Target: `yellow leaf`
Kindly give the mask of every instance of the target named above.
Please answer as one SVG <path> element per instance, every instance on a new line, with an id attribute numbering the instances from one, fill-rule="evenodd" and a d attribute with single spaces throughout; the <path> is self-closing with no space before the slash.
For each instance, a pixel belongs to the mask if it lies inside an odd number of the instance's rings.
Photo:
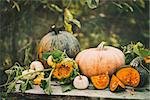
<path id="1" fill-rule="evenodd" d="M 64 17 L 65 21 L 69 22 L 70 21 L 73 19 L 73 16 L 70 11 L 66 8 L 64 12 Z"/>
<path id="2" fill-rule="evenodd" d="M 63 26 L 65 26 L 65 30 L 71 33 L 73 33 L 72 30 L 72 25 L 68 23 L 65 21 L 64 20 L 65 25 Z"/>

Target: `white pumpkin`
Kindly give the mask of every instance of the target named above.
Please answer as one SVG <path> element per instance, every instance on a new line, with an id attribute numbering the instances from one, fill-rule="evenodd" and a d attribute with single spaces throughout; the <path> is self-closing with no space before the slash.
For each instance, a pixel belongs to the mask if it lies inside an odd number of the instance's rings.
<path id="1" fill-rule="evenodd" d="M 77 89 L 85 89 L 89 86 L 89 82 L 87 77 L 82 75 L 76 77 L 75 78 L 73 82 L 74 87 Z"/>
<path id="2" fill-rule="evenodd" d="M 45 70 L 44 69 L 44 67 L 40 61 L 33 61 L 30 65 L 30 69 L 37 71 Z"/>

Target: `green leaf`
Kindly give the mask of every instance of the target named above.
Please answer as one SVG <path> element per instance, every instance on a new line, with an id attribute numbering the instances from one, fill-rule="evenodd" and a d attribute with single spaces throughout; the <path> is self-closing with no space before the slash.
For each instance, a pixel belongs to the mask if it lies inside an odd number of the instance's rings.
<path id="1" fill-rule="evenodd" d="M 54 4 L 50 4 L 50 7 L 55 11 L 59 12 L 63 12 L 63 10 L 61 8 Z"/>
<path id="2" fill-rule="evenodd" d="M 139 42 L 137 44 L 133 45 L 133 52 L 139 56 L 141 56 L 141 54 L 139 50 L 141 49 L 139 48 L 143 48 L 144 50 L 143 45 L 143 44 Z"/>
<path id="3" fill-rule="evenodd" d="M 133 8 L 127 3 L 124 3 L 124 5 L 128 8 L 129 8 L 130 11 L 133 12 Z"/>
<path id="4" fill-rule="evenodd" d="M 44 92 L 49 95 L 50 95 L 52 91 L 51 86 L 51 81 L 50 83 L 51 79 L 50 81 L 48 77 L 46 80 L 42 80 L 41 84 L 41 88 L 43 88 Z"/>
<path id="5" fill-rule="evenodd" d="M 42 58 L 43 60 L 47 60 L 48 58 L 51 54 L 50 52 L 47 52 L 42 54 Z"/>
<path id="6" fill-rule="evenodd" d="M 45 4 L 48 3 L 48 0 L 40 0 L 40 2 Z"/>
<path id="7" fill-rule="evenodd" d="M 72 84 L 63 84 L 64 85 L 61 85 L 63 93 L 64 92 L 71 91 L 73 88 Z"/>
<path id="8" fill-rule="evenodd" d="M 139 51 L 140 55 L 144 58 L 145 57 L 150 56 L 150 50 L 146 49 L 140 49 Z"/>
<path id="9" fill-rule="evenodd" d="M 80 28 L 81 28 L 81 26 L 80 21 L 79 21 L 76 19 L 72 19 L 71 21 L 75 24 Z"/>
<path id="10" fill-rule="evenodd" d="M 48 78 L 45 78 L 45 79 L 41 81 L 41 83 L 40 87 L 43 88 L 44 92 L 49 95 L 50 95 L 52 91 L 51 86 L 51 80 L 52 74 L 54 70 L 53 68 L 50 73 Z"/>
<path id="11" fill-rule="evenodd" d="M 32 88 L 33 86 L 29 80 L 28 78 L 26 81 L 26 82 L 21 83 L 20 89 L 23 93 L 27 90 Z"/>
<path id="12" fill-rule="evenodd" d="M 92 9 L 97 8 L 98 4 L 99 4 L 99 0 L 86 0 L 86 2 L 88 6 L 88 7 Z M 96 3 L 93 3 L 94 2 Z"/>
<path id="13" fill-rule="evenodd" d="M 16 6 L 17 11 L 20 12 L 20 8 L 17 2 L 13 1 L 14 6 L 13 4 L 12 8 L 15 8 Z"/>
<path id="14" fill-rule="evenodd" d="M 86 0 L 80 0 L 80 2 L 83 6 L 84 4 L 85 6 Z"/>
<path id="15" fill-rule="evenodd" d="M 13 91 L 14 89 L 15 91 L 16 82 L 12 82 L 8 87 L 7 85 L 7 93 L 9 93 Z"/>
<path id="16" fill-rule="evenodd" d="M 123 8 L 121 4 L 114 2 L 113 3 L 113 4 L 122 9 Z"/>
<path id="17" fill-rule="evenodd" d="M 137 0 L 137 1 L 141 7 L 145 8 L 145 1 L 143 0 Z"/>

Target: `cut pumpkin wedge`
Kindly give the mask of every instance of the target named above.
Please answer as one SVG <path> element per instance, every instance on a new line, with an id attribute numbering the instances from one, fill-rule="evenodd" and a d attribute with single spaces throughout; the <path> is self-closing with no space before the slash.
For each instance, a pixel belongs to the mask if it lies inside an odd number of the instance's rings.
<path id="1" fill-rule="evenodd" d="M 114 75 L 112 75 L 110 83 L 110 88 L 109 86 L 110 90 L 110 91 L 114 92 L 118 92 L 121 91 L 125 89 L 125 85 Z"/>

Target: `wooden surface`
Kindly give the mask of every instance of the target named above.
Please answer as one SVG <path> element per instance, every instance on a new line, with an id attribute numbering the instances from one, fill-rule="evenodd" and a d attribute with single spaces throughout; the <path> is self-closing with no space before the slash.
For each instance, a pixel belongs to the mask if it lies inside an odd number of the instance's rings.
<path id="1" fill-rule="evenodd" d="M 66 92 L 64 92 L 63 94 L 62 89 L 59 85 L 52 85 L 52 91 L 53 89 L 52 96 L 66 96 L 81 97 L 89 97 L 94 98 L 92 97 L 97 98 L 104 98 L 119 99 L 143 99 L 150 100 L 150 93 L 149 91 L 141 92 L 134 92 L 134 94 L 133 95 L 127 92 L 115 93 L 110 92 L 108 89 L 102 90 L 90 90 L 88 89 L 84 90 L 80 90 L 74 89 L 70 91 Z M 41 95 L 45 94 L 43 90 L 38 86 L 35 86 L 34 89 L 28 90 L 24 93 L 32 94 L 36 94 Z M 18 90 L 15 92 L 19 92 Z"/>

